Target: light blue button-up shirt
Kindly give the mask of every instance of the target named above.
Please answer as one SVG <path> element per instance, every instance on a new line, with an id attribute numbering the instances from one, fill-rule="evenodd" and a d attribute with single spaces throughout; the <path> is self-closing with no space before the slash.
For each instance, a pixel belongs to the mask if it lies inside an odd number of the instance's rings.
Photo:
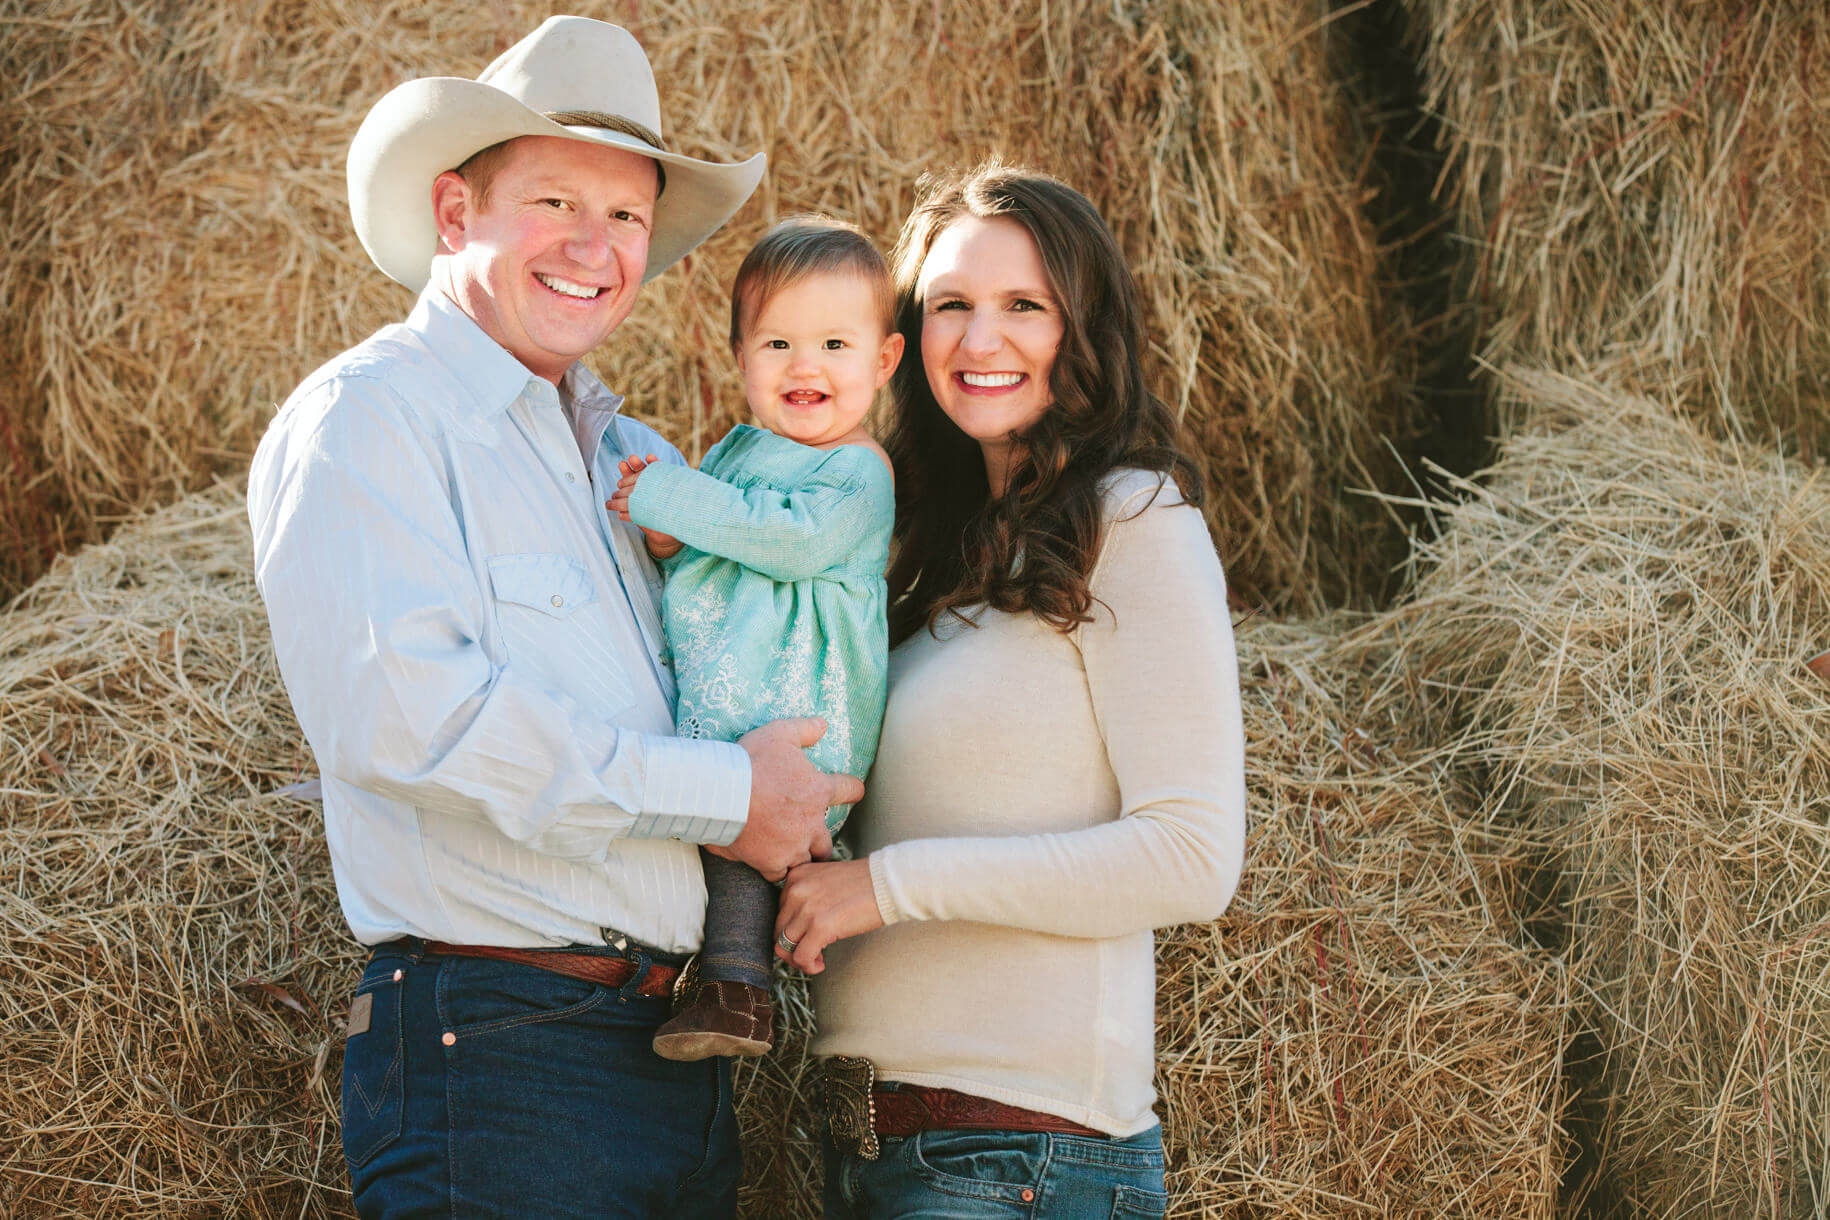
<path id="1" fill-rule="evenodd" d="M 699 946 L 705 897 L 695 842 L 727 843 L 741 831 L 749 800 L 749 761 L 739 746 L 674 738 L 673 688 L 657 611 L 661 581 L 637 530 L 604 510 L 625 451 L 683 461 L 653 430 L 619 415 L 620 400 L 579 364 L 564 376 L 565 397 L 514 359 L 436 288 L 426 290 L 405 323 L 385 328 L 309 376 L 284 404 L 258 449 L 248 483 L 258 584 L 268 609 L 281 674 L 322 776 L 326 831 L 342 908 L 356 938 L 370 944 L 406 934 L 459 943 L 533 946 L 596 942 L 605 926 L 674 952 Z"/>

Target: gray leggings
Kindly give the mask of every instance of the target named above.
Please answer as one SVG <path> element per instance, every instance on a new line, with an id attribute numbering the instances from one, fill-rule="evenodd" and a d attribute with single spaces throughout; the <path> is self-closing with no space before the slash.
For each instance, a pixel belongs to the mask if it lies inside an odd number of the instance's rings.
<path id="1" fill-rule="evenodd" d="M 778 888 L 746 864 L 721 857 L 700 849 L 708 897 L 703 948 L 696 968 L 703 979 L 745 982 L 765 989 L 769 988 L 773 955 L 774 927 L 778 901 Z"/>

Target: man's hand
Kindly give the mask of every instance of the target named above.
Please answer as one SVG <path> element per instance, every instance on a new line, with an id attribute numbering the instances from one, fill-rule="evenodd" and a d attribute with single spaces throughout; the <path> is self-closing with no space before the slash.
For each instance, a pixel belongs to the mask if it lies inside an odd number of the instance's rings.
<path id="1" fill-rule="evenodd" d="M 752 774 L 748 818 L 742 833 L 727 847 L 708 847 L 714 853 L 749 864 L 770 881 L 780 880 L 792 866 L 831 855 L 831 840 L 825 824 L 825 812 L 831 805 L 856 803 L 863 795 L 863 784 L 853 776 L 824 774 L 814 767 L 804 752 L 824 735 L 826 723 L 818 718 L 774 720 L 744 735 L 737 743 L 750 755 Z"/>
<path id="2" fill-rule="evenodd" d="M 791 869 L 781 892 L 776 931 L 796 946 L 791 953 L 778 939 L 775 949 L 776 957 L 812 975 L 824 970 L 823 949 L 833 942 L 880 928 L 884 922 L 877 904 L 868 858 L 847 861 L 806 863 Z"/>
<path id="3" fill-rule="evenodd" d="M 656 455 L 650 454 L 645 457 L 637 456 L 626 457 L 619 462 L 619 484 L 617 490 L 605 504 L 605 508 L 626 522 L 630 522 L 629 501 L 641 472 L 657 460 Z M 637 527 L 642 529 L 651 556 L 656 559 L 666 559 L 677 553 L 684 546 L 679 540 L 665 533 L 645 527 Z"/>

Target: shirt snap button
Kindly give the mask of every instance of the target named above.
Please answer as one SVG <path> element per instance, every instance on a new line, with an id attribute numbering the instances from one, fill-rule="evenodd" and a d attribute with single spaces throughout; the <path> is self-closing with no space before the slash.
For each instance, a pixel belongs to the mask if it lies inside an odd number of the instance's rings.
<path id="1" fill-rule="evenodd" d="M 393 981 L 400 982 L 404 976 L 404 971 L 400 969 L 396 969 L 393 973 Z"/>
<path id="2" fill-rule="evenodd" d="M 556 594 L 551 597 L 551 605 L 557 608 L 563 606 L 563 597 Z"/>
<path id="3" fill-rule="evenodd" d="M 575 483 L 576 481 L 575 475 L 569 471 L 565 473 L 565 478 L 568 483 Z"/>

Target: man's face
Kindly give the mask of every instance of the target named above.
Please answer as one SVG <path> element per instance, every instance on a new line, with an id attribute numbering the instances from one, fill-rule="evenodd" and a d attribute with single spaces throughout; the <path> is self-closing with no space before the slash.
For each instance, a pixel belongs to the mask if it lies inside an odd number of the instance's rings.
<path id="1" fill-rule="evenodd" d="M 434 183 L 434 201 L 448 290 L 457 304 L 495 340 L 536 375 L 556 383 L 567 368 L 603 341 L 632 310 L 646 265 L 658 180 L 655 162 L 638 154 L 574 140 L 539 136 L 512 140 L 480 207 L 473 186 L 451 171 Z"/>

